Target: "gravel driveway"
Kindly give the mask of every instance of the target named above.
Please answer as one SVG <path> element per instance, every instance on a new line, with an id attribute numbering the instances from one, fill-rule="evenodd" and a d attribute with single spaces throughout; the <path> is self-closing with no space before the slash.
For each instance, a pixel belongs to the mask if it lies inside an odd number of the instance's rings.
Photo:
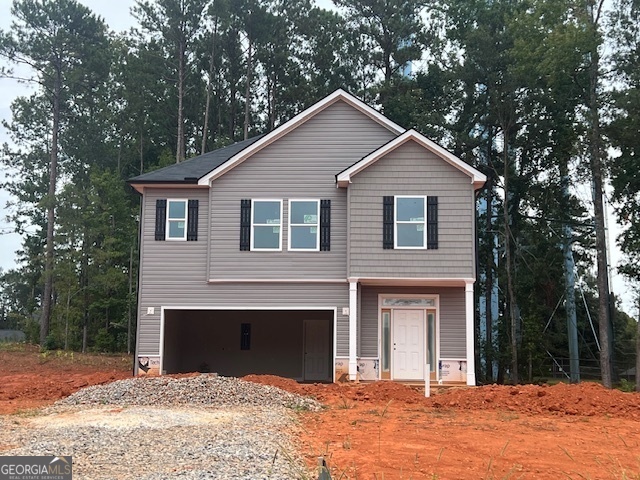
<path id="1" fill-rule="evenodd" d="M 314 401 L 273 388 L 233 379 L 203 376 L 179 379 L 131 379 L 82 390 L 53 406 L 31 416 L 20 415 L 0 416 L 0 455 L 73 455 L 74 479 L 287 479 L 314 478 L 305 468 L 292 437 L 296 430 L 295 414 L 290 407 L 315 409 L 318 405 Z"/>

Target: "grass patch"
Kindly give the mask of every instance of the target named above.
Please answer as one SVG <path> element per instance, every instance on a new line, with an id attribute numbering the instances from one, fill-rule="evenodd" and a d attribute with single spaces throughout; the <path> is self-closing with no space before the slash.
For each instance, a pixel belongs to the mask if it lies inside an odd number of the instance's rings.
<path id="1" fill-rule="evenodd" d="M 351 409 L 355 406 L 353 402 L 349 402 L 346 398 L 347 397 L 341 397 L 341 401 L 337 404 L 336 408 L 339 409 Z"/>
<path id="2" fill-rule="evenodd" d="M 23 342 L 8 342 L 0 341 L 0 352 L 30 352 L 33 348 L 37 348 L 29 345 Z M 30 349 L 29 347 L 34 347 Z"/>
<path id="3" fill-rule="evenodd" d="M 497 414 L 497 419 L 502 422 L 508 422 L 519 419 L 519 415 L 516 414 L 512 412 L 503 411 L 499 411 Z"/>

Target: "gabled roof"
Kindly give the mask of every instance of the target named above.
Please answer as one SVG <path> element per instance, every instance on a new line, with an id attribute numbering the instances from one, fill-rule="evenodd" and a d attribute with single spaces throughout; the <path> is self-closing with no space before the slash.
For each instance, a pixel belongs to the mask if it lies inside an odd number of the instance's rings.
<path id="1" fill-rule="evenodd" d="M 134 186 L 144 184 L 166 184 L 177 183 L 196 184 L 200 178 L 226 162 L 232 157 L 248 147 L 262 138 L 265 135 L 259 135 L 249 139 L 237 142 L 225 147 L 194 157 L 183 162 L 174 164 L 157 170 L 134 177 L 127 181 Z"/>
<path id="2" fill-rule="evenodd" d="M 239 152 L 226 162 L 222 163 L 214 169 L 199 179 L 198 185 L 209 185 L 214 180 L 241 163 L 252 155 L 279 139 L 334 103 L 341 100 L 352 106 L 395 134 L 400 134 L 406 130 L 390 120 L 377 111 L 354 96 L 341 89 L 339 89 L 305 110 L 280 126 L 271 132 L 265 135 L 247 148 Z"/>
<path id="3" fill-rule="evenodd" d="M 337 184 L 341 187 L 347 187 L 352 177 L 372 164 L 408 141 L 412 140 L 438 156 L 451 165 L 469 176 L 471 182 L 476 190 L 482 187 L 486 181 L 486 176 L 454 155 L 443 147 L 428 139 L 416 131 L 411 129 L 398 136 L 341 172 L 336 177 Z"/>

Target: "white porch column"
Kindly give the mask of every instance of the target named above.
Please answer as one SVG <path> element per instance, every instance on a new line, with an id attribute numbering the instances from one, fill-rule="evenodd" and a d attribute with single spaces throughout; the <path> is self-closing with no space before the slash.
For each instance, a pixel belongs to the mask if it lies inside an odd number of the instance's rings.
<path id="1" fill-rule="evenodd" d="M 349 284 L 349 380 L 354 382 L 357 378 L 357 304 L 358 306 L 357 297 L 357 288 L 358 282 L 350 279 Z"/>
<path id="2" fill-rule="evenodd" d="M 474 309 L 474 299 L 473 280 L 467 280 L 465 286 L 465 301 L 466 323 L 466 345 L 467 367 L 467 385 L 472 386 L 476 386 L 475 369 L 475 346 Z"/>

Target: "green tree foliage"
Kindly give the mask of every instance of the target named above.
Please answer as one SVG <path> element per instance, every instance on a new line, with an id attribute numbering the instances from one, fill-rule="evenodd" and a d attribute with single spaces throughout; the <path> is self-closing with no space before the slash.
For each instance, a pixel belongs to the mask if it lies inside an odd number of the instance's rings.
<path id="1" fill-rule="evenodd" d="M 610 25 L 611 35 L 616 47 L 613 57 L 613 70 L 616 82 L 616 88 L 613 93 L 614 118 L 606 132 L 614 147 L 619 150 L 619 155 L 610 164 L 611 173 L 617 212 L 621 219 L 624 230 L 618 241 L 627 258 L 623 268 L 625 274 L 636 281 L 640 281 L 640 138 L 640 119 L 638 115 L 640 108 L 640 5 L 637 1 L 627 0 L 619 0 L 615 5 Z"/>
<path id="2" fill-rule="evenodd" d="M 72 126 L 79 106 L 92 101 L 93 89 L 104 79 L 109 63 L 104 54 L 109 50 L 105 25 L 85 7 L 73 0 L 54 1 L 50 0 L 16 0 L 12 7 L 13 22 L 10 32 L 0 32 L 0 55 L 10 62 L 27 66 L 33 76 L 30 80 L 40 85 L 40 92 L 30 99 L 38 107 L 39 117 L 35 119 L 25 118 L 31 112 L 19 107 L 26 121 L 23 125 L 13 125 L 14 139 L 19 142 L 23 130 L 29 129 L 33 119 L 40 124 L 40 137 L 37 155 L 41 157 L 39 174 L 47 179 L 48 189 L 34 194 L 41 208 L 46 209 L 46 221 L 38 224 L 46 233 L 45 261 L 40 340 L 43 343 L 48 334 L 52 303 L 54 256 L 55 245 L 54 232 L 59 153 L 63 129 Z M 30 178 L 14 178 L 18 185 L 23 182 L 30 183 Z M 31 132 L 31 139 L 25 139 L 27 143 L 38 142 Z M 44 151 L 48 153 L 47 161 L 42 158 Z M 20 185 L 12 188 L 21 189 Z"/>
<path id="3" fill-rule="evenodd" d="M 139 21 L 142 31 L 162 48 L 165 71 L 165 77 L 169 77 L 169 87 L 172 91 L 168 98 L 177 100 L 175 119 L 177 123 L 176 144 L 176 163 L 184 160 L 186 156 L 185 137 L 187 133 L 185 126 L 188 118 L 185 114 L 186 93 L 189 89 L 189 81 L 197 81 L 197 72 L 194 68 L 195 44 L 200 34 L 201 19 L 205 4 L 202 0 L 160 0 L 153 2 L 139 0 L 132 10 L 135 18 Z M 190 138 L 194 138 L 193 132 L 188 131 Z"/>

